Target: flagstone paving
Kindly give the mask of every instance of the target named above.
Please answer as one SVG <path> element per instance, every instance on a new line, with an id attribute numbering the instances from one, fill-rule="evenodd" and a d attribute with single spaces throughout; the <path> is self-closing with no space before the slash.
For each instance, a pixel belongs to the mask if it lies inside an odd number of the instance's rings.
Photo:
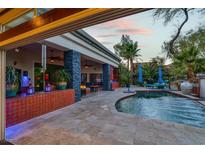
<path id="1" fill-rule="evenodd" d="M 121 144 L 192 144 L 205 144 L 205 129 L 198 128 L 164 121 L 147 119 L 122 113 L 116 111 L 115 106 L 116 101 L 124 97 L 133 94 L 123 93 L 125 89 L 121 88 L 114 91 L 101 91 L 89 97 L 84 98 L 80 101 L 70 106 L 64 108 L 24 122 L 11 127 L 7 129 L 7 140 L 12 143 L 17 144 Z"/>

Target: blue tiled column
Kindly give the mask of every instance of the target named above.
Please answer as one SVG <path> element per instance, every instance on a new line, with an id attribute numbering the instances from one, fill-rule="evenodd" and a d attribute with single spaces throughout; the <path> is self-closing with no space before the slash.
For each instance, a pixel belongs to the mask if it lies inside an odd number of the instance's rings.
<path id="1" fill-rule="evenodd" d="M 110 65 L 108 64 L 103 64 L 103 90 L 111 90 L 110 83 Z"/>
<path id="2" fill-rule="evenodd" d="M 78 101 L 80 100 L 81 96 L 81 91 L 80 87 L 81 81 L 81 62 L 80 53 L 72 50 L 68 50 L 70 51 L 64 52 L 64 65 L 65 71 L 67 71 L 71 76 L 71 80 L 69 84 L 69 88 L 71 88 L 75 90 L 75 100 Z"/>

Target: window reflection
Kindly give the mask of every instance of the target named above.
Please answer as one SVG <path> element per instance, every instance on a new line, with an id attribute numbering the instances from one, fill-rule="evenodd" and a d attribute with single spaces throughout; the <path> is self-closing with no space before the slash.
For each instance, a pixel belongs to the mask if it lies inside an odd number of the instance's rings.
<path id="1" fill-rule="evenodd" d="M 4 30 L 6 31 L 17 26 L 26 22 L 30 20 L 35 16 L 34 9 L 32 9 L 32 10 L 15 19 L 16 20 L 13 20 L 10 22 L 4 25 L 5 29 Z M 43 14 L 53 9 L 51 8 L 38 8 L 37 10 L 37 14 L 38 16 Z"/>

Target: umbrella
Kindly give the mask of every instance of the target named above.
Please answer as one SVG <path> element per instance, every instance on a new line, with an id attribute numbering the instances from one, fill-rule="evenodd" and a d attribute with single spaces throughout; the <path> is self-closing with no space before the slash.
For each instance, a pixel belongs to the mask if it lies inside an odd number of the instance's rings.
<path id="1" fill-rule="evenodd" d="M 143 82 L 142 69 L 142 64 L 139 64 L 138 67 L 138 82 L 141 83 Z"/>
<path id="2" fill-rule="evenodd" d="M 159 66 L 158 71 L 158 82 L 159 84 L 164 83 L 163 78 L 162 66 Z"/>

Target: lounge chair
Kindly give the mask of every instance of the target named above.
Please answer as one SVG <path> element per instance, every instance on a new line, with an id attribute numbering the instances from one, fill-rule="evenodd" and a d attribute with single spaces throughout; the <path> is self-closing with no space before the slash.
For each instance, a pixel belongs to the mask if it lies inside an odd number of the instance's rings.
<path id="1" fill-rule="evenodd" d="M 147 88 L 151 88 L 152 89 L 156 88 L 155 84 L 145 84 L 146 89 Z"/>

